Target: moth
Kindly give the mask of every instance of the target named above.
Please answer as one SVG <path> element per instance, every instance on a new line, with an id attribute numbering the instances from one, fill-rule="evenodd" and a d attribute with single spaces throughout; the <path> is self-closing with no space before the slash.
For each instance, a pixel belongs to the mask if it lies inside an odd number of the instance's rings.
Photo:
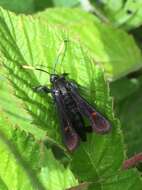
<path id="1" fill-rule="evenodd" d="M 80 141 L 86 141 L 87 139 L 87 133 L 93 132 L 95 131 L 96 133 L 103 134 L 107 133 L 111 130 L 111 126 L 108 120 L 92 106 L 80 95 L 78 86 L 67 78 L 68 74 L 64 73 L 60 75 L 56 74 L 51 74 L 42 69 L 34 68 L 37 70 L 43 71 L 49 74 L 50 74 L 50 78 L 51 88 L 49 88 L 46 86 L 38 86 L 33 89 L 37 92 L 47 93 L 45 94 L 51 93 L 51 94 L 56 105 L 57 110 L 60 122 L 61 130 L 63 138 L 63 141 L 69 151 L 74 151 L 77 147 Z M 85 120 L 89 120 L 89 125 L 87 128 Z"/>
<path id="2" fill-rule="evenodd" d="M 68 78 L 68 73 L 56 74 L 55 69 L 56 66 L 63 48 L 63 44 L 59 50 L 59 52 L 54 67 L 52 74 L 48 72 L 45 70 L 24 65 L 23 68 L 32 69 L 42 71 L 48 74 L 49 74 L 50 78 L 51 88 L 49 88 L 45 85 L 41 85 L 34 88 L 35 92 L 41 92 L 47 94 L 51 94 L 54 101 L 56 105 L 57 111 L 59 117 L 63 141 L 67 148 L 71 152 L 75 150 L 79 144 L 80 141 L 86 141 L 87 139 L 87 133 L 94 132 L 101 134 L 103 134 L 108 133 L 111 129 L 111 125 L 109 121 L 91 105 L 80 95 L 78 85 L 70 80 Z M 89 124 L 89 126 L 86 126 L 86 120 Z"/>

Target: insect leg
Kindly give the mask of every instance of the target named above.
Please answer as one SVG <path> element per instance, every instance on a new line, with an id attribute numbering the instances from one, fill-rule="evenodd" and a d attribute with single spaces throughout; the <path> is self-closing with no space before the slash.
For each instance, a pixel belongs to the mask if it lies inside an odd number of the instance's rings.
<path id="1" fill-rule="evenodd" d="M 33 90 L 39 93 L 51 93 L 51 89 L 50 89 L 46 86 L 38 85 L 40 86 L 33 87 Z"/>

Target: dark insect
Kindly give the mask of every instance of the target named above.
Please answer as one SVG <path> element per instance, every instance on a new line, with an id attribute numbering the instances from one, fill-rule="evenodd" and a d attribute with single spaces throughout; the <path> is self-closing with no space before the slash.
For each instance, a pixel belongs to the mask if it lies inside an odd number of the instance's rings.
<path id="1" fill-rule="evenodd" d="M 39 86 L 34 88 L 37 92 L 50 93 L 51 93 L 56 105 L 61 124 L 61 128 L 63 136 L 63 140 L 68 150 L 71 151 L 75 150 L 81 140 L 86 142 L 86 136 L 87 133 L 95 131 L 96 133 L 103 134 L 109 132 L 111 128 L 111 126 L 107 119 L 98 112 L 82 97 L 79 94 L 77 85 L 71 81 L 67 79 L 67 73 L 64 73 L 60 75 L 56 74 L 51 74 L 46 71 L 39 68 L 35 68 L 28 66 L 23 66 L 23 68 L 33 69 L 45 72 L 49 74 L 50 75 L 51 89 L 46 86 Z M 63 46 L 61 46 L 54 68 L 53 73 L 55 73 L 55 67 L 57 63 L 62 50 Z M 86 127 L 86 120 L 87 120 L 90 126 Z"/>
<path id="2" fill-rule="evenodd" d="M 61 124 L 61 128 L 63 136 L 63 140 L 69 151 L 71 151 L 75 150 L 79 143 L 80 139 L 83 141 L 86 141 L 86 133 L 92 132 L 94 131 L 98 133 L 103 134 L 109 132 L 111 128 L 111 126 L 107 119 L 104 117 L 91 106 L 84 98 L 80 96 L 77 85 L 66 79 L 66 78 L 68 74 L 64 73 L 60 75 L 54 74 L 50 74 L 50 78 L 51 86 L 50 90 L 47 86 L 40 86 L 33 88 L 38 92 L 51 93 L 56 105 L 58 112 Z M 91 126 L 86 127 L 84 118 L 88 120 Z M 42 71 L 47 72 L 45 71 L 40 69 L 36 69 Z"/>

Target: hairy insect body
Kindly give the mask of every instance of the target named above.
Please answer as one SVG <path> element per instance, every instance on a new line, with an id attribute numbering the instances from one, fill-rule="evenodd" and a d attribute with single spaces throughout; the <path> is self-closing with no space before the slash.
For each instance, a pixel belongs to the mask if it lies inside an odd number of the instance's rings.
<path id="1" fill-rule="evenodd" d="M 67 85 L 67 83 L 65 83 L 63 78 L 59 78 L 57 82 L 56 80 L 56 86 L 60 92 L 60 96 L 62 100 L 64 108 L 65 111 L 69 118 L 70 122 L 72 125 L 72 126 L 79 136 L 80 136 L 81 140 L 86 141 L 86 132 L 84 126 L 85 125 L 84 122 L 83 118 L 80 112 L 76 103 L 71 94 L 71 92 Z"/>
<path id="2" fill-rule="evenodd" d="M 79 143 L 81 138 L 82 141 L 86 141 L 87 132 L 88 133 L 92 132 L 94 131 L 100 134 L 104 134 L 109 132 L 111 130 L 111 126 L 108 120 L 102 115 L 83 98 L 82 98 L 77 90 L 77 88 L 76 84 L 75 84 L 70 81 L 66 79 L 66 73 L 61 74 L 63 75 L 50 74 L 51 89 L 46 86 L 39 86 L 35 88 L 34 89 L 38 92 L 51 93 L 57 108 L 60 121 L 61 125 L 61 129 L 63 136 L 63 140 L 66 145 L 67 149 L 71 152 L 75 150 Z M 85 126 L 84 120 L 87 119 L 90 126 Z"/>
<path id="3" fill-rule="evenodd" d="M 82 115 L 80 113 L 75 101 L 73 99 L 71 95 L 70 94 L 69 92 L 68 94 L 64 95 L 63 99 L 65 107 L 65 111 L 66 110 L 68 115 L 69 115 L 72 122 L 72 125 L 75 130 L 79 135 L 80 133 L 80 138 L 84 141 L 86 141 L 86 133 L 84 127 L 84 121 Z"/>

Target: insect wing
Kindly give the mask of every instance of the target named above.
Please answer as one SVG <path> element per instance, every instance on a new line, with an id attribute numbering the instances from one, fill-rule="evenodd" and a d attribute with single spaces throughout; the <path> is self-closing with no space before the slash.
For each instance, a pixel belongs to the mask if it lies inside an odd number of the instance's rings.
<path id="1" fill-rule="evenodd" d="M 64 106 L 61 95 L 60 94 L 56 95 L 55 94 L 53 95 L 54 97 L 57 108 L 59 116 L 59 117 L 61 124 L 61 128 L 63 135 L 63 140 L 67 147 L 69 151 L 71 151 L 75 150 L 79 143 L 79 137 L 77 133 L 75 131 L 70 122 L 70 119 L 66 113 L 65 108 L 64 110 Z"/>
<path id="2" fill-rule="evenodd" d="M 111 126 L 108 120 L 93 108 L 85 99 L 80 96 L 75 88 L 71 85 L 70 87 L 72 94 L 72 96 L 76 102 L 82 114 L 86 116 L 90 121 L 92 126 L 92 129 L 98 133 L 103 134 L 109 132 L 111 130 Z"/>

